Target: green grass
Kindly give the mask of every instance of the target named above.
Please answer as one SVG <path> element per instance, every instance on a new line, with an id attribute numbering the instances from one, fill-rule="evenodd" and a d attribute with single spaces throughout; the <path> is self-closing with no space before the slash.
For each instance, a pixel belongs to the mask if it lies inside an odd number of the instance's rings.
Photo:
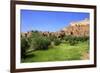
<path id="1" fill-rule="evenodd" d="M 60 61 L 75 60 L 81 60 L 82 54 L 82 53 L 87 52 L 88 52 L 89 48 L 88 50 L 89 47 L 88 42 L 84 41 L 86 42 L 81 42 L 73 46 L 69 45 L 71 44 L 63 43 L 59 44 L 61 45 L 55 46 L 49 46 L 49 49 L 47 50 L 39 50 L 33 51 L 29 53 L 28 53 L 26 58 L 21 60 L 23 62 L 39 62 L 54 61 Z"/>

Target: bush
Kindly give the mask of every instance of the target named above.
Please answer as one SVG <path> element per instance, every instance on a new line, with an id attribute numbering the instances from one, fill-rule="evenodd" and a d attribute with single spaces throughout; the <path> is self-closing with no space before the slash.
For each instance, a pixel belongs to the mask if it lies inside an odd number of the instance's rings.
<path id="1" fill-rule="evenodd" d="M 78 43 L 79 42 L 83 42 L 89 40 L 89 37 L 84 36 L 86 37 L 80 36 L 81 37 L 71 36 L 67 36 L 63 38 L 65 39 L 63 40 L 66 40 L 70 45 L 74 45 Z"/>
<path id="2" fill-rule="evenodd" d="M 59 45 L 61 42 L 61 40 L 59 39 L 55 39 L 54 42 L 55 45 Z"/>
<path id="3" fill-rule="evenodd" d="M 67 41 L 71 40 L 72 38 L 72 36 L 65 36 L 63 39 Z"/>
<path id="4" fill-rule="evenodd" d="M 48 37 L 50 38 L 49 39 L 52 41 L 55 41 L 53 40 L 57 39 L 57 37 L 52 35 Z"/>
<path id="5" fill-rule="evenodd" d="M 32 48 L 35 50 L 47 50 L 49 45 L 51 44 L 51 41 L 46 37 L 39 36 L 41 37 L 33 38 L 32 41 Z"/>
<path id="6" fill-rule="evenodd" d="M 40 36 L 41 36 L 41 33 L 40 35 L 38 31 L 32 31 L 31 39 L 32 38 L 36 38 Z"/>
<path id="7" fill-rule="evenodd" d="M 23 37 L 21 39 L 21 58 L 25 58 L 26 56 L 27 48 L 28 50 L 29 46 L 27 38 Z"/>
<path id="8" fill-rule="evenodd" d="M 73 46 L 79 43 L 77 42 L 79 41 L 68 40 L 70 41 L 68 41 L 71 46 Z"/>
<path id="9" fill-rule="evenodd" d="M 68 41 L 72 40 L 73 41 L 79 41 L 83 42 L 89 40 L 89 37 L 88 36 L 82 37 L 84 36 L 75 37 L 77 36 L 67 36 L 63 38 L 65 39 L 64 40 Z"/>

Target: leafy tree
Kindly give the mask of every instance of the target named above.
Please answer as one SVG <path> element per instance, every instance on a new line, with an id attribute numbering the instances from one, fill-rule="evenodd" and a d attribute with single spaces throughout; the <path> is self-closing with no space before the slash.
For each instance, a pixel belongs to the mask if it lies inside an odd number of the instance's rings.
<path id="1" fill-rule="evenodd" d="M 27 48 L 28 50 L 29 46 L 27 38 L 23 37 L 21 39 L 21 58 L 25 58 L 26 56 Z"/>
<path id="2" fill-rule="evenodd" d="M 63 38 L 65 39 L 63 40 L 66 40 L 70 45 L 74 45 L 78 43 L 79 42 L 83 42 L 89 40 L 89 37 L 87 36 L 83 36 L 85 37 L 81 36 L 77 37 L 78 36 L 67 36 Z"/>
<path id="3" fill-rule="evenodd" d="M 57 38 L 57 39 L 54 40 L 54 44 L 57 45 L 59 45 L 61 42 L 61 40 Z"/>
<path id="4" fill-rule="evenodd" d="M 33 37 L 32 42 L 31 45 L 32 43 L 32 48 L 35 50 L 47 50 L 49 45 L 51 44 L 51 41 L 46 37 L 38 36 L 40 37 L 34 38 Z"/>
<path id="5" fill-rule="evenodd" d="M 74 40 L 76 41 L 70 40 L 68 41 L 71 46 L 75 46 L 74 45 L 78 44 L 78 41 Z"/>

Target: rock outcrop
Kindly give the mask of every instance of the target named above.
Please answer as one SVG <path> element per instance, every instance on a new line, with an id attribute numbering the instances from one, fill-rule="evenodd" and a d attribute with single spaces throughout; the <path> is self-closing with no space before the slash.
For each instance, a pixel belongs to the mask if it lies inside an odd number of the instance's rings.
<path id="1" fill-rule="evenodd" d="M 77 22 L 70 23 L 70 25 L 69 26 L 62 29 L 63 32 L 64 30 L 65 34 L 66 35 L 79 36 L 89 36 L 89 19 L 87 19 Z"/>

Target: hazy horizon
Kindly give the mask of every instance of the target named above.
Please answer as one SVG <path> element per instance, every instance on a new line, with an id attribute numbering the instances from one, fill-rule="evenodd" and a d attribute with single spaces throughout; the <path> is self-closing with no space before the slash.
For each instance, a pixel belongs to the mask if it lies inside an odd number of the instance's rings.
<path id="1" fill-rule="evenodd" d="M 30 10 L 21 10 L 21 32 L 27 32 L 32 30 L 35 31 L 35 30 L 45 32 L 45 31 L 54 32 L 58 31 L 65 27 L 69 25 L 69 23 L 74 22 L 72 21 L 76 22 L 74 21 L 78 22 L 77 21 L 85 20 L 83 19 L 88 18 L 89 20 L 89 15 L 90 17 L 89 13 L 77 12 L 63 12 L 49 11 L 44 11 Z"/>

